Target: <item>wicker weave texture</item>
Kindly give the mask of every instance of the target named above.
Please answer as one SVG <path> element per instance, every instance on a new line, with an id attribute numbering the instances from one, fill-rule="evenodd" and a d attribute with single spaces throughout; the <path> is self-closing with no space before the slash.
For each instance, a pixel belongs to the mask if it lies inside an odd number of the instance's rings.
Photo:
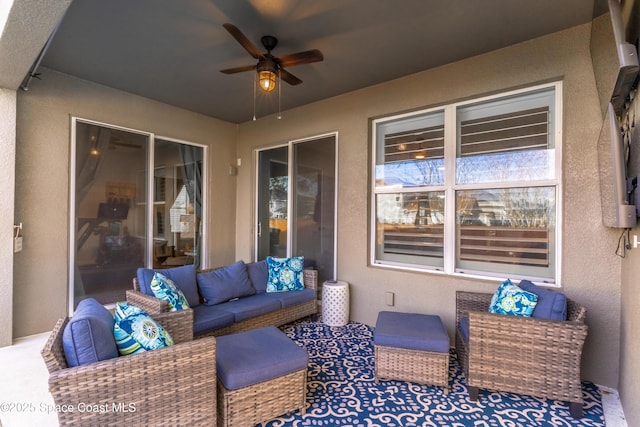
<path id="1" fill-rule="evenodd" d="M 449 353 L 431 352 L 384 346 L 374 345 L 375 359 L 375 379 L 377 383 L 380 380 L 389 379 L 413 382 L 444 387 L 444 392 L 448 394 L 449 386 Z"/>
<path id="2" fill-rule="evenodd" d="M 222 383 L 218 380 L 218 398 L 217 402 L 218 414 L 218 426 L 227 427 L 245 427 L 268 421 L 279 416 L 300 409 L 301 415 L 305 413 L 307 383 L 306 382 L 307 370 L 306 368 L 287 375 L 235 390 L 227 390 Z"/>
<path id="3" fill-rule="evenodd" d="M 42 351 L 42 356 L 50 373 L 49 388 L 55 404 L 61 408 L 74 409 L 57 412 L 60 425 L 103 426 L 144 425 L 216 425 L 216 343 L 214 338 L 185 342 L 161 349 L 127 356 L 122 356 L 88 365 L 71 368 L 67 367 L 62 346 L 62 335 L 69 318 L 63 318 L 58 321 Z"/>
<path id="4" fill-rule="evenodd" d="M 568 321 L 560 321 L 514 316 L 507 316 L 487 313 L 492 294 L 486 294 L 458 291 L 457 296 L 457 310 L 456 317 L 458 324 L 461 317 L 469 315 L 469 342 L 467 347 L 456 327 L 456 349 L 469 386 L 493 390 L 506 391 L 571 402 L 578 404 L 583 403 L 580 373 L 581 354 L 587 333 L 586 316 L 586 309 L 572 300 L 568 300 Z"/>

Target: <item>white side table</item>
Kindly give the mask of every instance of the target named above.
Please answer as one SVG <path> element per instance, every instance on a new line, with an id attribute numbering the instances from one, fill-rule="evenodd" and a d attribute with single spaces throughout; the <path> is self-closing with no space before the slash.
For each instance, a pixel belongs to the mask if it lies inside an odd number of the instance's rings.
<path id="1" fill-rule="evenodd" d="M 322 322 L 330 326 L 345 326 L 349 321 L 349 287 L 347 282 L 341 281 L 325 281 L 322 286 Z"/>

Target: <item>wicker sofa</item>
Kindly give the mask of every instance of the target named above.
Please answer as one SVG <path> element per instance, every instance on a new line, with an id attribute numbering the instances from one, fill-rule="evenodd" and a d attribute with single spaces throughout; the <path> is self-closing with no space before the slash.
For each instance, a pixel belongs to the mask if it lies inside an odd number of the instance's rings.
<path id="1" fill-rule="evenodd" d="M 198 301 L 186 310 L 193 312 L 194 326 L 194 336 L 198 338 L 208 336 L 217 336 L 246 331 L 266 326 L 279 326 L 317 313 L 318 309 L 317 299 L 318 277 L 318 270 L 304 269 L 304 291 L 295 291 L 272 294 L 266 293 L 257 282 L 262 279 L 267 269 L 265 261 L 246 264 L 250 280 L 255 283 L 257 290 L 254 294 L 236 298 L 231 301 L 213 305 L 204 304 L 200 286 L 197 295 L 190 299 Z M 133 280 L 133 289 L 128 291 L 126 298 L 129 303 L 140 307 L 153 316 L 160 313 L 165 313 L 169 310 L 167 302 L 157 298 L 142 290 L 141 281 L 142 277 L 139 273 Z M 229 315 L 230 310 L 234 310 L 233 305 L 239 302 L 235 300 L 255 303 L 255 308 L 264 305 L 262 309 L 255 310 L 251 309 L 239 316 L 237 312 Z M 204 323 L 201 320 L 215 313 L 227 316 L 224 321 Z M 215 271 L 220 269 L 213 269 L 195 272 L 198 284 L 200 275 Z M 183 284 L 179 280 L 175 280 L 177 286 L 182 288 Z M 157 270 L 169 275 L 168 270 Z M 256 270 L 262 273 L 257 275 Z M 188 286 L 194 287 L 193 283 Z"/>
<path id="2" fill-rule="evenodd" d="M 63 347 L 63 332 L 70 319 L 66 317 L 59 319 L 41 353 L 49 372 L 49 389 L 54 401 L 60 425 L 103 426 L 144 425 L 216 425 L 216 341 L 214 337 L 192 341 L 192 313 L 186 310 L 178 313 L 155 315 L 154 319 L 168 331 L 174 340 L 175 345 L 157 350 L 113 358 L 82 366 L 68 367 Z"/>
<path id="3" fill-rule="evenodd" d="M 586 307 L 566 298 L 567 320 L 552 320 L 529 317 L 508 316 L 488 313 L 493 294 L 456 291 L 456 351 L 465 375 L 471 400 L 477 400 L 480 388 L 526 394 L 555 400 L 568 401 L 572 417 L 581 418 L 583 410 L 583 401 L 580 371 L 582 349 L 587 334 Z M 468 342 L 464 339 L 461 324 L 468 317 Z"/>

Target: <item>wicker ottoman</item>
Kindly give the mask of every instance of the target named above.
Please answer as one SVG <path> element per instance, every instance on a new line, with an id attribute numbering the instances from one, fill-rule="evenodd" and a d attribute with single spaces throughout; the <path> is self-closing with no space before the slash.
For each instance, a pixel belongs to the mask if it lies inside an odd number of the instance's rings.
<path id="1" fill-rule="evenodd" d="M 379 313 L 374 333 L 375 365 L 375 379 L 376 383 L 381 379 L 387 379 L 407 381 L 440 386 L 444 387 L 444 391 L 447 395 L 449 388 L 449 350 L 450 342 L 449 337 L 439 316 L 411 313 L 403 313 L 384 311 Z"/>
<path id="2" fill-rule="evenodd" d="M 308 356 L 307 351 L 297 345 L 276 327 L 271 326 L 237 334 L 217 337 L 217 359 L 216 364 L 218 379 L 217 402 L 217 412 L 218 426 L 230 427 L 235 426 L 244 427 L 262 423 L 297 409 L 304 415 L 305 409 Z"/>

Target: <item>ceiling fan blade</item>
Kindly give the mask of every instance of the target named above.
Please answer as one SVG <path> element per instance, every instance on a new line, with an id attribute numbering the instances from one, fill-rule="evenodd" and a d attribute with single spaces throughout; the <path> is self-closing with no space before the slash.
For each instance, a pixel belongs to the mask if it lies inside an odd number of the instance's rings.
<path id="1" fill-rule="evenodd" d="M 232 74 L 242 72 L 255 70 L 256 69 L 256 65 L 246 65 L 248 66 L 243 66 L 237 67 L 221 70 L 219 71 L 225 74 Z"/>
<path id="2" fill-rule="evenodd" d="M 310 50 L 282 56 L 278 57 L 277 59 L 282 67 L 288 67 L 310 63 L 323 61 L 324 58 L 322 53 L 318 49 Z"/>
<path id="3" fill-rule="evenodd" d="M 264 55 L 260 51 L 237 27 L 230 23 L 226 23 L 222 25 L 250 55 L 256 59 L 262 59 Z"/>
<path id="4" fill-rule="evenodd" d="M 302 83 L 302 80 L 285 70 L 281 68 L 280 69 L 280 79 L 286 82 L 291 85 L 297 85 Z"/>

